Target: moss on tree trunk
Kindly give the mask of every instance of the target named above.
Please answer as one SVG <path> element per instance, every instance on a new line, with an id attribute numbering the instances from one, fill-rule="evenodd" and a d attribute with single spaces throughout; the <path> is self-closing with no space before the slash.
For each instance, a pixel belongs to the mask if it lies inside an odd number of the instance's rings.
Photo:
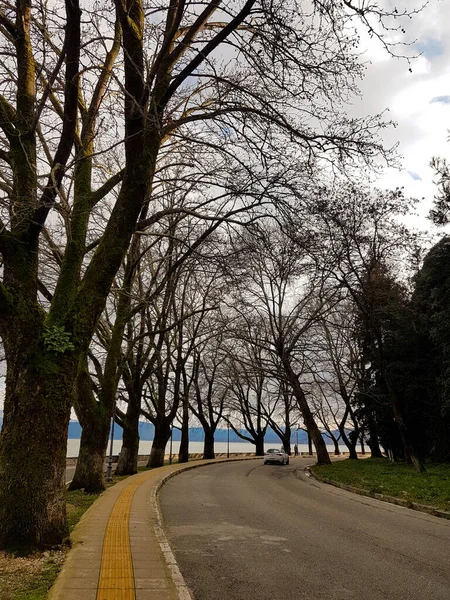
<path id="1" fill-rule="evenodd" d="M 73 479 L 69 487 L 70 490 L 83 489 L 87 493 L 97 493 L 105 489 L 104 472 L 104 466 L 110 426 L 110 419 L 97 419 L 85 422 L 82 431 L 80 443 L 80 450 L 75 472 Z"/>
<path id="2" fill-rule="evenodd" d="M 0 548 L 25 552 L 57 546 L 68 540 L 68 530 L 65 506 L 65 478 L 67 435 L 71 401 L 71 384 L 70 369 L 65 365 L 52 364 L 49 356 L 41 357 L 44 370 L 28 364 L 15 365 L 14 373 L 8 372 L 5 400 L 4 421 L 0 439 Z"/>

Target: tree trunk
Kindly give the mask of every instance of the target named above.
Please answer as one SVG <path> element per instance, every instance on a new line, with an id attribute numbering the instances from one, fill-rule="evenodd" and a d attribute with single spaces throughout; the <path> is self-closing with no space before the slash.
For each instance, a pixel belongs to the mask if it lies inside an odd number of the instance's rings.
<path id="1" fill-rule="evenodd" d="M 139 432 L 139 411 L 134 419 L 127 412 L 127 416 L 123 422 L 123 428 L 122 447 L 119 456 L 118 464 L 115 473 L 116 476 L 132 475 L 137 473 L 139 446 L 140 439 Z"/>
<path id="2" fill-rule="evenodd" d="M 311 436 L 309 432 L 310 431 L 307 431 L 307 435 L 308 451 L 309 456 L 311 456 L 313 455 L 312 442 Z"/>
<path id="3" fill-rule="evenodd" d="M 388 389 L 393 409 L 394 417 L 399 429 L 401 439 L 403 444 L 405 457 L 410 464 L 413 464 L 416 470 L 421 473 L 426 471 L 425 466 L 416 451 L 412 441 L 406 424 L 399 406 L 399 404 L 396 393 L 388 382 Z"/>
<path id="4" fill-rule="evenodd" d="M 104 474 L 104 465 L 111 419 L 108 421 L 96 419 L 85 423 L 82 429 L 80 444 L 80 450 L 74 476 L 68 490 L 84 489 L 85 493 L 90 494 L 97 493 L 105 489 Z"/>
<path id="5" fill-rule="evenodd" d="M 106 409 L 104 405 L 95 398 L 92 391 L 92 385 L 87 364 L 83 364 L 77 374 L 75 408 L 82 430 L 79 455 L 74 476 L 69 488 L 70 490 L 83 489 L 87 493 L 97 493 L 105 490 L 104 471 L 104 465 L 111 422 L 111 416 L 112 408 Z"/>
<path id="6" fill-rule="evenodd" d="M 170 425 L 167 419 L 159 419 L 154 424 L 155 428 L 153 441 L 149 460 L 147 464 L 147 468 L 157 468 L 164 465 L 165 448 L 170 437 L 171 433 Z"/>
<path id="7" fill-rule="evenodd" d="M 283 449 L 289 456 L 292 454 L 291 449 L 290 436 L 290 432 L 288 438 L 286 434 L 285 435 L 281 435 L 279 436 L 282 442 Z"/>
<path id="8" fill-rule="evenodd" d="M 67 434 L 72 401 L 71 390 L 74 383 L 64 359 L 57 366 L 57 357 L 52 365 L 50 353 L 39 353 L 37 347 L 32 364 L 23 363 L 18 356 L 13 370 L 9 360 L 5 398 L 3 427 L 0 437 L 0 548 L 22 552 L 54 547 L 66 542 L 69 534 L 66 515 L 65 481 Z"/>
<path id="9" fill-rule="evenodd" d="M 325 443 L 312 414 L 305 395 L 287 357 L 282 357 L 282 363 L 286 373 L 288 380 L 292 387 L 294 395 L 297 401 L 303 417 L 306 428 L 315 446 L 317 458 L 317 464 L 331 464 L 331 462 Z"/>
<path id="10" fill-rule="evenodd" d="M 360 440 L 361 450 L 361 454 L 364 455 L 366 454 L 365 447 L 364 436 L 363 432 L 360 436 Z"/>
<path id="11" fill-rule="evenodd" d="M 339 456 L 340 455 L 340 451 L 338 441 L 334 436 L 331 436 L 334 446 L 334 454 L 335 456 Z"/>
<path id="12" fill-rule="evenodd" d="M 205 428 L 204 426 L 204 442 L 203 459 L 215 459 L 214 442 L 214 432 L 211 427 Z"/>
<path id="13" fill-rule="evenodd" d="M 356 433 L 349 439 L 345 431 L 345 427 L 341 427 L 339 430 L 343 441 L 349 451 L 349 459 L 358 459 L 356 448 L 356 444 L 358 440 L 358 436 Z"/>
<path id="14" fill-rule="evenodd" d="M 179 450 L 178 463 L 187 463 L 189 459 L 189 409 L 187 401 L 184 398 L 183 403 L 183 414 L 181 432 L 181 438 Z"/>
<path id="15" fill-rule="evenodd" d="M 368 440 L 367 442 L 371 450 L 371 454 L 372 458 L 381 458 L 383 457 L 378 438 L 378 434 L 375 419 L 372 412 L 370 412 L 368 421 L 367 426 L 368 424 Z"/>
<path id="16" fill-rule="evenodd" d="M 262 435 L 258 435 L 254 438 L 255 440 L 255 455 L 258 456 L 264 456 L 264 436 Z"/>

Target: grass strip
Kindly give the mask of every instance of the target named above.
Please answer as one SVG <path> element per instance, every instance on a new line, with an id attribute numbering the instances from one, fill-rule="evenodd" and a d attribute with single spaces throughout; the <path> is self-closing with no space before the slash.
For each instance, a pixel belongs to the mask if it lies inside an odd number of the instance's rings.
<path id="1" fill-rule="evenodd" d="M 313 473 L 320 477 L 339 483 L 362 489 L 372 493 L 382 494 L 425 505 L 442 510 L 450 511 L 450 464 L 440 464 L 430 463 L 426 464 L 426 473 L 419 473 L 412 467 L 403 463 L 393 463 L 386 459 L 369 458 L 364 460 L 349 460 L 337 461 L 330 465 L 316 465 L 312 467 Z"/>

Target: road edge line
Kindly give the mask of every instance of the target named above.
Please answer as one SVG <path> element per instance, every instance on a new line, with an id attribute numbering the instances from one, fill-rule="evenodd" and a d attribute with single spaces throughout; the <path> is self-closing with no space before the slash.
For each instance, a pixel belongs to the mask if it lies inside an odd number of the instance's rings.
<path id="1" fill-rule="evenodd" d="M 163 519 L 158 500 L 158 496 L 159 492 L 165 483 L 173 477 L 185 471 L 213 464 L 217 464 L 229 462 L 235 462 L 249 460 L 261 459 L 261 457 L 247 457 L 228 459 L 213 459 L 210 461 L 197 464 L 186 465 L 165 475 L 156 485 L 152 490 L 151 495 L 151 505 L 155 518 L 154 531 L 167 565 L 171 573 L 173 582 L 176 588 L 180 600 L 195 600 L 190 588 L 188 587 L 180 570 L 177 562 L 163 528 Z"/>

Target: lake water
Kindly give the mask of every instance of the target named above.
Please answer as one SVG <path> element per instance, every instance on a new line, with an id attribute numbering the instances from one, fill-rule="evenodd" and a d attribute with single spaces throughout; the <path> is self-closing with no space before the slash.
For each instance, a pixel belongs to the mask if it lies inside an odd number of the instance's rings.
<path id="1" fill-rule="evenodd" d="M 255 451 L 255 446 L 247 442 L 230 442 L 230 453 L 251 453 Z M 80 439 L 68 439 L 67 450 L 67 457 L 77 457 L 79 452 Z M 151 450 L 152 441 L 141 441 L 139 447 L 139 455 L 149 455 Z M 189 445 L 189 453 L 203 453 L 203 442 L 199 441 L 192 441 Z M 227 442 L 215 442 L 215 453 L 227 453 Z M 122 440 L 115 440 L 113 446 L 113 454 L 116 455 L 120 452 L 122 444 Z M 173 441 L 172 446 L 172 454 L 178 454 L 180 441 Z M 308 452 L 308 444 L 299 444 L 299 452 Z M 280 447 L 280 444 L 274 443 L 266 443 L 265 449 Z M 327 448 L 330 453 L 334 452 L 334 446 L 327 445 Z M 347 452 L 345 445 L 340 445 L 341 452 Z M 170 441 L 166 447 L 166 454 L 170 453 Z M 108 442 L 108 455 L 110 447 Z M 360 452 L 360 447 L 356 449 Z"/>

